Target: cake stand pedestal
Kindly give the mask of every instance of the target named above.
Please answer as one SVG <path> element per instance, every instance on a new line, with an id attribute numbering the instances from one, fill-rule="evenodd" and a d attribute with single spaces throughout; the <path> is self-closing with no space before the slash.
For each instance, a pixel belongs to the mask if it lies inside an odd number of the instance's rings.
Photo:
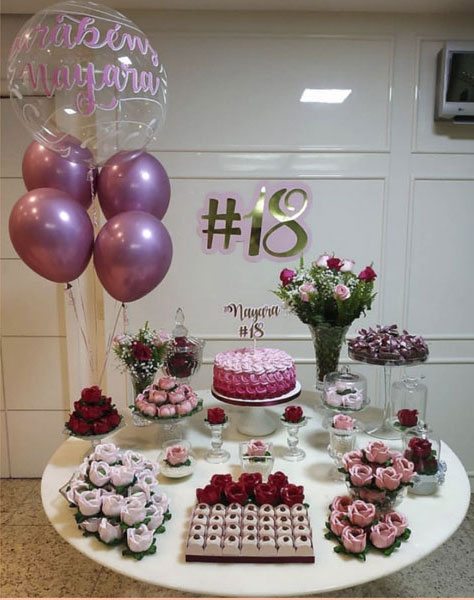
<path id="1" fill-rule="evenodd" d="M 246 400 L 224 396 L 213 389 L 211 391 L 213 396 L 222 402 L 240 407 L 250 408 L 250 410 L 243 410 L 237 425 L 237 429 L 241 433 L 252 437 L 269 435 L 275 431 L 279 425 L 278 419 L 268 411 L 265 407 L 273 406 L 283 404 L 295 399 L 301 394 L 301 384 L 297 381 L 295 388 L 290 392 L 282 396 L 270 399 L 252 400 Z"/>

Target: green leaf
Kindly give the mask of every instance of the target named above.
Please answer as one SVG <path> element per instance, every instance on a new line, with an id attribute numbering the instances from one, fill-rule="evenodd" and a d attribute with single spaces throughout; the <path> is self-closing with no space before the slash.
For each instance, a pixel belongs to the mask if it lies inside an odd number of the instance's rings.
<path id="1" fill-rule="evenodd" d="M 165 526 L 161 525 L 160 527 L 156 529 L 156 533 L 160 534 L 165 532 L 166 530 Z"/>

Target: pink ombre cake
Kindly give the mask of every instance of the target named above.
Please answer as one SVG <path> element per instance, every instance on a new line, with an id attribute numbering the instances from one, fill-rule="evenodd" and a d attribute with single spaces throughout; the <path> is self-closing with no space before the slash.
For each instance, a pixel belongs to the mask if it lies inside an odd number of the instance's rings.
<path id="1" fill-rule="evenodd" d="M 218 353 L 214 361 L 213 387 L 216 392 L 230 398 L 253 400 L 269 399 L 282 396 L 292 391 L 296 384 L 296 373 L 293 359 L 282 350 L 270 348 L 259 348 L 254 350 L 249 347 Z"/>

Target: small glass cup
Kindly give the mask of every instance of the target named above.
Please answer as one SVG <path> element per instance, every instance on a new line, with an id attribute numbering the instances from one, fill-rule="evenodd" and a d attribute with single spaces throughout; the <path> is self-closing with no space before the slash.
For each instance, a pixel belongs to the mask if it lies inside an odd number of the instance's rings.
<path id="1" fill-rule="evenodd" d="M 412 480 L 413 486 L 409 491 L 411 494 L 420 495 L 430 495 L 436 493 L 438 487 L 444 483 L 446 471 L 446 464 L 441 458 L 441 441 L 438 435 L 426 424 L 419 422 L 417 426 L 406 430 L 403 433 L 404 457 L 413 462 L 415 470 L 415 474 Z"/>
<path id="2" fill-rule="evenodd" d="M 257 456 L 248 453 L 249 442 L 241 442 L 239 445 L 239 450 L 242 469 L 246 472 L 250 473 L 257 472 L 261 473 L 263 479 L 265 480 L 272 471 L 274 463 L 274 457 L 273 444 L 270 442 L 266 443 L 266 448 L 265 455 Z"/>
<path id="3" fill-rule="evenodd" d="M 303 418 L 299 423 L 292 423 L 281 418 L 281 422 L 285 427 L 287 431 L 287 447 L 282 456 L 283 459 L 288 461 L 295 462 L 303 460 L 307 454 L 302 449 L 298 447 L 299 441 L 299 429 L 307 424 L 307 419 Z"/>
<path id="4" fill-rule="evenodd" d="M 330 442 L 328 448 L 328 454 L 334 461 L 338 468 L 343 466 L 342 458 L 344 454 L 355 449 L 356 445 L 357 435 L 360 430 L 356 425 L 350 430 L 338 429 L 332 426 L 329 427 Z"/>
<path id="5" fill-rule="evenodd" d="M 227 462 L 230 458 L 230 453 L 226 450 L 222 448 L 223 442 L 223 431 L 228 425 L 229 421 L 228 418 L 225 422 L 220 424 L 211 424 L 207 421 L 205 421 L 206 425 L 211 431 L 211 450 L 209 450 L 205 456 L 206 461 L 213 464 L 221 464 Z"/>

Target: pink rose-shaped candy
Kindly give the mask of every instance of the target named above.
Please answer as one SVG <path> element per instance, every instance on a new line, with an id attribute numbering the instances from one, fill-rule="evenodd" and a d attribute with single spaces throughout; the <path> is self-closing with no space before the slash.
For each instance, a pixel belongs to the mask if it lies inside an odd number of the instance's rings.
<path id="1" fill-rule="evenodd" d="M 323 254 L 319 256 L 315 262 L 315 265 L 319 267 L 322 267 L 327 268 L 327 262 L 330 257 L 330 255 L 328 254 Z"/>
<path id="2" fill-rule="evenodd" d="M 192 394 L 187 397 L 188 400 L 191 404 L 193 410 L 196 408 L 199 402 L 199 401 L 198 397 L 194 394 Z"/>
<path id="3" fill-rule="evenodd" d="M 408 525 L 407 520 L 405 516 L 399 513 L 395 512 L 391 512 L 386 514 L 383 518 L 384 522 L 394 527 L 397 531 L 397 537 L 404 533 Z"/>
<path id="4" fill-rule="evenodd" d="M 372 441 L 374 442 L 369 442 L 365 448 L 365 454 L 368 461 L 377 463 L 382 464 L 386 462 L 391 458 L 391 454 L 389 449 L 383 442 L 379 441 Z"/>
<path id="5" fill-rule="evenodd" d="M 358 554 L 364 551 L 366 547 L 366 535 L 365 531 L 361 528 L 346 526 L 342 532 L 341 539 L 343 545 L 345 549 L 349 552 Z"/>
<path id="6" fill-rule="evenodd" d="M 185 463 L 188 459 L 189 455 L 188 447 L 177 444 L 167 448 L 166 453 L 166 461 L 172 465 L 177 465 Z"/>
<path id="7" fill-rule="evenodd" d="M 380 549 L 384 549 L 390 547 L 394 543 L 397 536 L 397 529 L 392 525 L 383 521 L 372 526 L 370 534 L 370 540 L 374 546 Z"/>
<path id="8" fill-rule="evenodd" d="M 156 492 L 152 495 L 151 500 L 151 501 L 154 505 L 159 506 L 163 509 L 163 510 L 165 514 L 168 509 L 169 505 L 169 500 L 165 493 L 160 491 L 161 492 Z"/>
<path id="9" fill-rule="evenodd" d="M 344 518 L 345 514 L 339 511 L 332 511 L 330 517 L 329 522 L 331 531 L 337 536 L 340 537 L 345 527 L 347 527 L 348 523 Z"/>
<path id="10" fill-rule="evenodd" d="M 101 520 L 99 524 L 98 531 L 100 539 L 107 544 L 108 544 L 117 539 L 121 539 L 123 535 L 123 532 L 119 524 L 115 524 L 111 523 L 108 519 L 104 517 Z"/>
<path id="11" fill-rule="evenodd" d="M 134 470 L 132 468 L 125 466 L 114 466 L 110 468 L 110 479 L 112 484 L 116 487 L 120 487 L 125 486 L 131 484 L 135 476 Z"/>
<path id="12" fill-rule="evenodd" d="M 338 407 L 342 405 L 343 401 L 343 397 L 337 393 L 337 392 L 334 388 L 333 390 L 327 391 L 325 396 L 325 400 L 327 404 L 334 407 Z"/>
<path id="13" fill-rule="evenodd" d="M 139 528 L 131 528 L 127 529 L 127 544 L 129 549 L 133 552 L 143 552 L 149 549 L 153 542 L 154 531 L 148 529 L 146 525 L 142 524 Z"/>
<path id="14" fill-rule="evenodd" d="M 76 494 L 78 508 L 82 515 L 87 516 L 92 516 L 100 512 L 102 503 L 101 492 L 100 488 L 94 490 L 86 491 Z"/>
<path id="15" fill-rule="evenodd" d="M 72 504 L 77 505 L 78 501 L 78 495 L 83 492 L 89 490 L 89 485 L 84 481 L 80 479 L 77 479 L 70 483 L 69 489 L 66 493 L 67 500 Z"/>
<path id="16" fill-rule="evenodd" d="M 146 460 L 143 454 L 136 452 L 132 450 L 128 450 L 123 453 L 122 458 L 122 464 L 127 467 L 131 468 L 135 470 L 143 470 Z"/>
<path id="17" fill-rule="evenodd" d="M 266 443 L 260 440 L 251 440 L 247 446 L 247 455 L 254 457 L 258 457 L 265 456 L 268 446 Z"/>
<path id="18" fill-rule="evenodd" d="M 300 299 L 304 302 L 309 302 L 310 298 L 310 294 L 314 294 L 316 293 L 316 289 L 313 284 L 309 283 L 303 283 L 299 288 L 300 295 Z"/>
<path id="19" fill-rule="evenodd" d="M 176 409 L 179 415 L 183 416 L 188 414 L 193 411 L 193 406 L 189 400 L 186 400 L 180 404 L 176 405 Z"/>
<path id="20" fill-rule="evenodd" d="M 158 408 L 158 412 L 160 417 L 172 417 L 176 416 L 176 407 L 173 405 L 165 405 Z"/>
<path id="21" fill-rule="evenodd" d="M 149 395 L 149 402 L 151 402 L 158 405 L 164 404 L 168 399 L 168 395 L 166 391 L 162 390 L 152 390 Z"/>
<path id="22" fill-rule="evenodd" d="M 354 464 L 349 470 L 350 480 L 354 486 L 361 487 L 369 485 L 372 481 L 373 477 L 373 473 L 372 469 L 369 465 L 361 464 Z"/>
<path id="23" fill-rule="evenodd" d="M 342 414 L 338 414 L 333 417 L 332 425 L 334 429 L 336 429 L 348 431 L 352 431 L 355 425 L 356 421 L 352 418 L 347 415 Z"/>
<path id="24" fill-rule="evenodd" d="M 147 468 L 136 472 L 137 483 L 142 482 L 146 483 L 150 488 L 152 488 L 158 485 L 156 477 L 157 473 L 158 475 L 159 468 L 155 472 Z"/>
<path id="25" fill-rule="evenodd" d="M 362 464 L 363 455 L 361 450 L 354 450 L 344 454 L 342 459 L 344 466 L 347 471 L 353 466 L 357 464 Z"/>
<path id="26" fill-rule="evenodd" d="M 146 509 L 146 518 L 150 519 L 147 525 L 147 529 L 155 531 L 159 527 L 160 527 L 163 522 L 164 518 L 164 512 L 162 506 L 152 505 Z"/>
<path id="27" fill-rule="evenodd" d="M 393 459 L 393 467 L 396 471 L 402 475 L 401 481 L 404 483 L 409 483 L 413 477 L 414 473 L 414 464 L 410 461 L 404 457 L 398 456 Z"/>
<path id="28" fill-rule="evenodd" d="M 110 494 L 103 497 L 102 504 L 102 511 L 104 515 L 111 517 L 116 517 L 120 516 L 121 510 L 124 503 L 124 497 L 118 494 Z"/>
<path id="29" fill-rule="evenodd" d="M 158 386 L 163 390 L 168 391 L 174 389 L 176 386 L 176 379 L 173 377 L 161 377 L 158 382 Z"/>
<path id="30" fill-rule="evenodd" d="M 101 519 L 102 518 L 90 518 L 82 521 L 79 525 L 80 528 L 88 532 L 94 533 L 98 531 L 99 526 Z"/>
<path id="31" fill-rule="evenodd" d="M 374 520 L 376 516 L 376 509 L 375 505 L 365 502 L 361 500 L 355 500 L 348 508 L 348 516 L 352 524 L 356 526 L 362 527 L 366 527 L 371 524 Z"/>
<path id="32" fill-rule="evenodd" d="M 335 511 L 347 514 L 349 506 L 352 504 L 352 500 L 350 496 L 338 496 L 334 498 L 334 499 L 331 505 L 331 511 Z"/>
<path id="33" fill-rule="evenodd" d="M 392 491 L 397 489 L 399 486 L 402 478 L 402 474 L 397 472 L 393 467 L 388 467 L 386 468 L 380 467 L 376 469 L 375 478 L 375 484 L 379 489 Z"/>
<path id="34" fill-rule="evenodd" d="M 144 402 L 139 405 L 137 403 L 137 406 L 142 413 L 147 416 L 151 417 L 155 417 L 157 413 L 157 406 L 149 402 L 143 401 Z"/>
<path id="35" fill-rule="evenodd" d="M 186 396 L 184 392 L 178 390 L 174 390 L 176 391 L 169 392 L 168 397 L 169 395 L 169 401 L 173 404 L 178 404 L 182 402 L 186 399 Z"/>
<path id="36" fill-rule="evenodd" d="M 345 301 L 349 298 L 351 294 L 349 288 L 343 284 L 339 284 L 335 286 L 334 291 L 334 298 L 337 300 Z"/>
<path id="37" fill-rule="evenodd" d="M 133 497 L 126 498 L 123 505 L 121 509 L 121 520 L 127 524 L 131 526 L 142 521 L 146 518 L 146 510 L 145 503 L 141 499 Z"/>

